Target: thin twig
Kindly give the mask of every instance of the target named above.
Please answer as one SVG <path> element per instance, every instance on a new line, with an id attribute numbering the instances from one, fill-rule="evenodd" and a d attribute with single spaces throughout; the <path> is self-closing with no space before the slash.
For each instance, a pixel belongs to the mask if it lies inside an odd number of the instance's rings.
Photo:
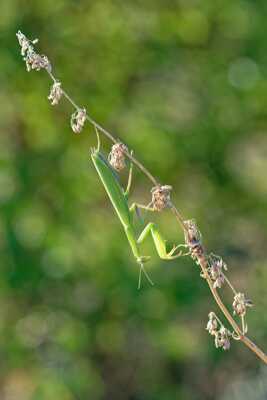
<path id="1" fill-rule="evenodd" d="M 208 284 L 210 290 L 218 306 L 223 314 L 238 336 L 240 341 L 241 341 L 251 350 L 267 365 L 267 355 L 254 343 L 247 337 L 245 335 L 240 328 L 224 304 L 219 295 L 218 292 L 214 286 L 212 281 L 207 271 L 207 261 L 205 255 L 204 255 L 197 258 L 197 262 L 201 269 L 202 275 L 206 280 Z M 181 218 L 182 218 L 180 213 L 176 214 L 176 209 L 175 206 L 173 210 L 180 225 L 181 223 Z"/>
<path id="2" fill-rule="evenodd" d="M 267 357 L 264 352 L 257 347 L 252 341 L 245 336 L 234 319 L 231 315 L 222 301 L 216 289 L 213 288 L 213 284 L 210 278 L 206 272 L 206 263 L 204 266 L 202 261 L 200 264 L 203 274 L 205 274 L 209 287 L 214 298 L 225 317 L 229 323 L 238 335 L 243 343 L 248 347 L 260 358 L 267 364 Z M 149 178 L 154 185 L 158 185 L 159 183 L 149 171 L 145 168 L 141 162 L 140 162 L 128 152 L 125 151 L 126 156 Z M 113 135 L 100 125 L 92 118 L 87 114 L 86 119 L 95 127 L 100 131 L 109 139 L 114 143 L 118 142 Z M 173 203 L 170 209 L 175 215 L 179 223 L 185 231 L 186 227 L 184 223 L 184 219 Z M 76 110 L 81 109 L 77 105 L 68 94 L 67 94 L 64 89 L 63 94 L 67 100 L 71 103 Z M 224 274 L 225 279 L 232 291 L 236 294 L 236 292 L 232 285 Z M 47 71 L 49 75 L 55 83 L 57 81 L 51 72 Z"/>
<path id="3" fill-rule="evenodd" d="M 210 278 L 211 277 L 206 276 L 206 279 L 208 283 L 211 292 L 217 304 L 224 315 L 239 337 L 240 341 L 241 341 L 249 348 L 266 364 L 267 364 L 267 355 L 254 343 L 245 335 L 243 333 L 240 329 L 236 322 L 231 315 L 224 304 L 219 295 L 216 289 L 213 288 L 213 284 Z M 205 268 L 201 262 L 200 266 L 202 270 L 203 274 L 205 270 Z"/>
<path id="4" fill-rule="evenodd" d="M 159 183 L 155 177 L 145 168 L 143 164 L 138 161 L 134 156 L 127 151 L 125 151 L 125 155 L 147 176 L 153 184 L 154 186 L 159 185 Z M 86 115 L 86 119 L 96 128 L 100 131 L 110 140 L 114 143 L 116 143 L 119 141 L 112 134 L 99 124 L 87 113 Z M 68 94 L 65 90 L 61 90 L 65 98 L 71 103 L 74 108 L 78 111 L 81 109 Z M 46 69 L 47 72 L 53 82 L 57 82 L 57 80 L 51 71 L 50 71 Z"/>
<path id="5" fill-rule="evenodd" d="M 222 273 L 224 277 L 225 280 L 230 288 L 234 294 L 235 296 L 237 293 L 234 287 L 227 277 L 224 273 Z"/>
<path id="6" fill-rule="evenodd" d="M 202 275 L 206 280 L 210 290 L 218 306 L 225 317 L 236 333 L 236 338 L 240 340 L 266 364 L 267 364 L 267 355 L 254 343 L 245 335 L 245 326 L 243 317 L 242 319 L 242 331 L 226 307 L 213 284 L 212 280 L 207 271 L 207 260 L 204 253 L 195 257 L 197 260 L 197 264 L 201 267 Z M 25 59 L 27 65 L 27 60 L 28 62 L 27 68 L 40 70 L 41 68 L 45 69 L 54 83 L 58 82 L 52 72 L 52 69 L 48 59 L 44 56 L 40 56 L 34 52 L 29 56 L 36 56 L 38 65 L 31 65 L 32 62 L 36 62 L 36 59 Z M 142 163 L 135 158 L 132 154 L 125 150 L 125 155 L 142 171 L 155 186 L 159 185 L 158 181 L 145 167 Z M 100 125 L 90 116 L 86 112 L 86 118 L 92 125 L 106 136 L 112 143 L 118 143 L 118 140 L 108 131 Z M 170 208 L 184 232 L 189 232 L 183 217 L 174 204 L 170 203 Z M 27 45 L 33 51 L 33 45 L 37 41 L 29 41 L 20 31 L 16 34 L 22 48 L 25 44 L 27 52 Z M 63 88 L 62 93 L 65 97 L 77 111 L 82 110 L 73 100 Z M 224 278 L 235 295 L 236 293 L 234 288 L 226 276 L 224 274 Z M 22 54 L 25 55 L 25 48 Z"/>

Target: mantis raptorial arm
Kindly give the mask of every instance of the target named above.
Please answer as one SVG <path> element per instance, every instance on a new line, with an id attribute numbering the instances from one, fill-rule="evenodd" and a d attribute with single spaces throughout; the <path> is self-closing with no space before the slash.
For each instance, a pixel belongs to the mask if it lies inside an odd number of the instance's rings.
<path id="1" fill-rule="evenodd" d="M 151 205 L 144 205 L 137 203 L 133 203 L 130 208 L 130 211 L 133 212 L 137 210 L 138 209 L 145 209 L 143 210 L 154 212 L 155 210 L 151 207 L 149 206 Z"/>
<path id="2" fill-rule="evenodd" d="M 174 246 L 170 252 L 167 252 L 166 245 L 166 240 L 164 240 L 156 224 L 155 224 L 151 222 L 146 225 L 146 226 L 140 235 L 137 241 L 138 244 L 142 243 L 149 234 L 151 234 L 153 240 L 155 245 L 155 247 L 160 258 L 166 260 L 170 260 L 175 259 L 181 256 L 182 252 L 181 251 L 177 254 L 174 254 L 176 250 L 180 247 L 180 245 L 176 246 Z"/>
<path id="3" fill-rule="evenodd" d="M 140 220 L 144 223 L 144 221 L 141 215 L 139 210 L 142 209 L 146 211 L 150 211 L 152 212 L 156 211 L 152 208 L 148 206 L 150 205 L 146 206 L 138 203 L 133 203 L 129 209 L 129 210 L 132 214 L 136 213 L 136 214 Z"/>

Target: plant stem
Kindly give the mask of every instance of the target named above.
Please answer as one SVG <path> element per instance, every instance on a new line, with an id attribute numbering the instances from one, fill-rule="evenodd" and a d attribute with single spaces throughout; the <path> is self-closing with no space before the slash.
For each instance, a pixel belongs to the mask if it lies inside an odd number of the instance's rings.
<path id="1" fill-rule="evenodd" d="M 211 292 L 218 306 L 223 314 L 238 336 L 239 340 L 241 341 L 252 351 L 267 365 L 267 355 L 250 340 L 244 333 L 244 320 L 242 320 L 242 331 L 236 322 L 227 309 L 217 291 L 213 286 L 213 283 L 207 271 L 207 263 L 206 256 L 203 254 L 197 258 L 198 263 L 207 282 Z M 125 154 L 148 178 L 156 187 L 159 183 L 155 177 L 147 170 L 141 162 L 140 162 L 127 151 Z M 110 140 L 114 143 L 117 143 L 118 141 L 113 135 L 100 125 L 91 117 L 86 113 L 86 118 L 94 127 L 100 131 Z M 174 204 L 171 204 L 170 208 L 185 233 L 187 229 L 184 219 L 180 213 L 177 209 Z M 65 97 L 77 111 L 82 110 L 73 100 L 67 93 L 64 89 L 62 93 Z M 50 68 L 46 68 L 46 71 L 54 83 L 57 81 Z M 226 281 L 234 293 L 235 295 L 236 292 L 229 280 L 225 277 Z M 34 44 L 36 41 L 28 42 Z"/>
<path id="2" fill-rule="evenodd" d="M 266 354 L 247 337 L 243 333 L 236 322 L 227 309 L 220 297 L 217 291 L 213 286 L 211 279 L 207 273 L 206 268 L 207 263 L 205 257 L 198 259 L 202 272 L 206 279 L 211 292 L 218 306 L 223 314 L 239 337 L 242 342 L 252 351 L 267 365 L 267 358 Z M 155 186 L 160 184 L 157 180 L 144 166 L 141 162 L 140 162 L 128 152 L 125 152 L 126 156 L 142 171 Z M 110 140 L 114 143 L 118 142 L 113 135 L 100 125 L 92 118 L 87 114 L 86 118 L 92 125 L 100 131 Z M 187 229 L 184 223 L 184 219 L 173 203 L 170 208 L 176 217 L 177 220 L 184 231 Z M 63 94 L 76 110 L 80 110 L 81 109 L 63 89 Z M 225 277 L 226 281 L 234 293 L 236 294 L 236 292 L 229 280 Z M 53 82 L 57 81 L 51 71 L 47 71 Z"/>
<path id="3" fill-rule="evenodd" d="M 235 289 L 229 280 L 224 273 L 222 273 L 226 282 L 234 294 L 235 296 L 237 293 Z"/>
<path id="4" fill-rule="evenodd" d="M 199 264 L 201 268 L 202 272 L 206 279 L 209 286 L 211 292 L 218 306 L 234 330 L 238 335 L 241 341 L 251 350 L 267 365 L 267 355 L 247 337 L 243 333 L 234 319 L 231 315 L 221 299 L 217 291 L 213 286 L 213 282 L 207 273 L 206 266 L 206 261 L 205 257 L 203 257 L 198 259 Z"/>

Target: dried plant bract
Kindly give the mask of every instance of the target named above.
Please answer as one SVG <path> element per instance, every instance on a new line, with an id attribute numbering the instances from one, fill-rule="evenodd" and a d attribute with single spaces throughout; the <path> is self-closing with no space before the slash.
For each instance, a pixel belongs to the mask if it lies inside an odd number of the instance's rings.
<path id="1" fill-rule="evenodd" d="M 209 273 L 213 282 L 213 287 L 216 288 L 221 288 L 225 281 L 223 270 L 227 270 L 226 264 L 225 264 L 220 256 L 215 255 L 211 253 L 208 258 L 209 268 Z"/>
<path id="2" fill-rule="evenodd" d="M 50 62 L 46 56 L 45 55 L 41 55 L 35 52 L 33 45 L 39 41 L 36 39 L 32 41 L 30 41 L 22 32 L 18 31 L 17 36 L 19 43 L 21 47 L 21 53 L 26 64 L 27 71 L 45 69 L 50 72 L 52 70 Z"/>
<path id="3" fill-rule="evenodd" d="M 63 92 L 61 87 L 61 83 L 59 81 L 55 81 L 57 82 L 54 82 L 51 88 L 50 93 L 48 97 L 52 105 L 57 105 L 59 102 L 62 96 Z"/>
<path id="4" fill-rule="evenodd" d="M 86 111 L 84 108 L 82 109 L 77 110 L 72 114 L 71 119 L 71 127 L 74 133 L 81 133 L 82 130 L 84 126 L 86 119 Z"/>
<path id="5" fill-rule="evenodd" d="M 151 189 L 152 197 L 152 205 L 154 209 L 155 210 L 160 212 L 161 211 L 171 206 L 171 200 L 170 195 L 172 188 L 170 185 L 157 185 Z"/>
<path id="6" fill-rule="evenodd" d="M 253 304 L 250 299 L 246 299 L 245 295 L 242 293 L 237 293 L 234 297 L 233 307 L 234 313 L 234 315 L 243 316 L 245 316 L 247 307 L 252 307 L 253 305 Z"/>
<path id="7" fill-rule="evenodd" d="M 115 143 L 112 147 L 108 157 L 108 160 L 110 164 L 115 170 L 119 172 L 123 170 L 125 168 L 126 164 L 126 158 L 125 153 L 129 151 L 128 150 L 127 146 L 120 142 L 121 143 Z"/>

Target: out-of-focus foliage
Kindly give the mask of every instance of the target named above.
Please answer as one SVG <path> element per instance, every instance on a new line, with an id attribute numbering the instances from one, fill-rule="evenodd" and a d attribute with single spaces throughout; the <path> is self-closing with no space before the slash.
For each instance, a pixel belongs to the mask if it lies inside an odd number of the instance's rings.
<path id="1" fill-rule="evenodd" d="M 40 38 L 38 49 L 52 60 L 55 73 L 79 104 L 85 106 L 92 116 L 121 138 L 162 182 L 174 186 L 173 199 L 186 218 L 195 217 L 199 223 L 207 248 L 224 257 L 234 284 L 252 298 L 256 306 L 248 315 L 249 331 L 254 340 L 266 348 L 267 336 L 266 292 L 267 192 L 267 82 L 266 1 L 214 0 L 92 1 L 50 0 L 2 0 L 1 5 L 0 28 L 0 188 L 0 237 L 1 259 L 0 300 L 0 397 L 4 400 L 68 400 L 81 399 L 182 400 L 240 399 L 265 398 L 260 361 L 241 344 L 234 342 L 229 353 L 216 350 L 205 329 L 208 311 L 216 308 L 204 280 L 200 279 L 198 269 L 188 258 L 165 263 L 154 256 L 147 267 L 157 286 L 153 288 L 144 283 L 142 290 L 137 290 L 138 270 L 121 229 L 90 161 L 88 149 L 96 143 L 93 131 L 88 125 L 80 136 L 71 134 L 69 119 L 73 111 L 66 101 L 53 108 L 47 99 L 51 82 L 44 71 L 27 73 L 20 55 L 15 33 L 20 28 L 27 36 Z M 153 216 L 171 242 L 182 242 L 181 231 L 169 212 Z M 133 199 L 145 203 L 150 199 L 150 182 L 135 170 Z M 144 254 L 155 254 L 151 243 L 144 245 Z M 244 381 L 251 382 L 253 392 L 241 389 Z M 228 304 L 232 301 L 230 291 L 224 291 Z M 103 139 L 104 150 L 108 152 L 110 144 Z"/>

